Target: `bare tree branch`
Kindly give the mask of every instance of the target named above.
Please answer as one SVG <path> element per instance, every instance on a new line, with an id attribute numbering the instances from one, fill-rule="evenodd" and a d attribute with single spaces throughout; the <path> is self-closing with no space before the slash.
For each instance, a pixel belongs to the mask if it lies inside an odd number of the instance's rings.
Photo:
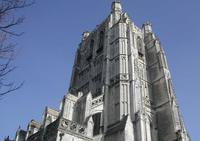
<path id="1" fill-rule="evenodd" d="M 25 18 L 21 16 L 21 17 L 16 16 L 16 11 L 25 8 L 34 4 L 35 2 L 32 0 L 0 0 L 0 99 L 4 96 L 22 87 L 24 83 L 17 84 L 13 81 L 8 80 L 8 75 L 16 69 L 16 68 L 12 63 L 13 60 L 15 55 L 16 45 L 11 42 L 10 41 L 10 36 L 21 36 L 24 32 L 18 33 L 15 31 L 16 27 L 24 22 Z"/>
<path id="2" fill-rule="evenodd" d="M 13 14 L 16 10 L 24 8 L 30 6 L 35 3 L 34 1 L 22 0 L 0 0 L 0 31 L 14 36 L 19 36 L 23 34 L 21 33 L 16 33 L 12 31 L 11 32 L 11 28 L 15 27 L 15 26 L 20 24 L 23 23 L 24 19 L 24 17 L 20 17 L 16 18 L 17 19 L 10 17 L 13 16 L 14 18 Z"/>
<path id="3" fill-rule="evenodd" d="M 10 10 L 15 10 L 27 7 L 33 5 L 35 2 L 34 1 L 30 2 L 27 3 L 27 0 L 1 0 L 0 13 L 0 15 L 5 15 L 5 13 L 12 11 Z"/>
<path id="4" fill-rule="evenodd" d="M 22 82 L 22 83 L 16 86 L 15 87 L 15 83 L 11 83 L 5 87 L 8 87 L 9 89 L 5 91 L 0 93 L 0 97 L 1 97 L 9 93 L 17 90 L 21 88 L 24 84 L 24 82 Z"/>

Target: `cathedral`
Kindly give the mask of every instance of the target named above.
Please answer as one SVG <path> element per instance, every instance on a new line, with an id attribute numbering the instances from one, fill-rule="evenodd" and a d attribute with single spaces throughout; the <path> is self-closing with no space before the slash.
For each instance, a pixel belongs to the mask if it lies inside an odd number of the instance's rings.
<path id="1" fill-rule="evenodd" d="M 141 28 L 137 27 L 130 18 L 127 13 L 123 12 L 121 1 L 113 1 L 111 8 L 111 12 L 105 20 L 92 31 L 84 32 L 80 43 L 76 53 L 74 64 L 72 71 L 71 82 L 67 93 L 62 100 L 59 111 L 46 107 L 42 122 L 31 120 L 26 130 L 18 129 L 16 133 L 15 141 L 191 141 L 185 126 L 178 106 L 166 57 L 164 50 L 158 38 L 153 31 L 151 23 L 149 22 L 144 23 Z"/>

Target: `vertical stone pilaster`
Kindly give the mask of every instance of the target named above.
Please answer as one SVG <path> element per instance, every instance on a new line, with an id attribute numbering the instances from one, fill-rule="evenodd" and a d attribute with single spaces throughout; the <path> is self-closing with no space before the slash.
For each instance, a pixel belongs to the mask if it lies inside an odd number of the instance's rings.
<path id="1" fill-rule="evenodd" d="M 151 132 L 150 122 L 147 116 L 146 123 L 146 131 L 147 137 L 147 141 L 152 141 L 151 133 L 152 131 Z"/>

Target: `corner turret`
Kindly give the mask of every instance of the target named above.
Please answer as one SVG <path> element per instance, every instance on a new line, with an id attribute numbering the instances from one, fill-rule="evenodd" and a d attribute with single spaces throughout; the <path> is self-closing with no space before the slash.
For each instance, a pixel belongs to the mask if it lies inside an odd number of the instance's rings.
<path id="1" fill-rule="evenodd" d="M 117 23 L 120 19 L 122 14 L 122 6 L 120 1 L 118 0 L 117 0 L 113 2 L 112 5 L 111 9 L 112 11 L 111 10 L 113 24 Z"/>
<path id="2" fill-rule="evenodd" d="M 113 13 L 117 12 L 122 13 L 122 6 L 120 0 L 115 0 L 112 4 L 112 13 Z"/>
<path id="3" fill-rule="evenodd" d="M 152 24 L 149 22 L 147 22 L 143 24 L 142 28 L 145 34 L 150 33 L 152 33 Z"/>

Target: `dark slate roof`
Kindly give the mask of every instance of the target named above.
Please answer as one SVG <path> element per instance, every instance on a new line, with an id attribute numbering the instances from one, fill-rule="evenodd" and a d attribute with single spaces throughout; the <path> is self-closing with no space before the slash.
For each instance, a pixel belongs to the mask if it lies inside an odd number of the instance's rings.
<path id="1" fill-rule="evenodd" d="M 120 131 L 123 131 L 126 125 L 126 123 L 128 116 L 124 116 L 126 117 L 122 117 L 124 118 L 120 121 L 114 124 L 108 126 L 108 129 L 105 135 L 106 136 L 113 134 Z"/>

